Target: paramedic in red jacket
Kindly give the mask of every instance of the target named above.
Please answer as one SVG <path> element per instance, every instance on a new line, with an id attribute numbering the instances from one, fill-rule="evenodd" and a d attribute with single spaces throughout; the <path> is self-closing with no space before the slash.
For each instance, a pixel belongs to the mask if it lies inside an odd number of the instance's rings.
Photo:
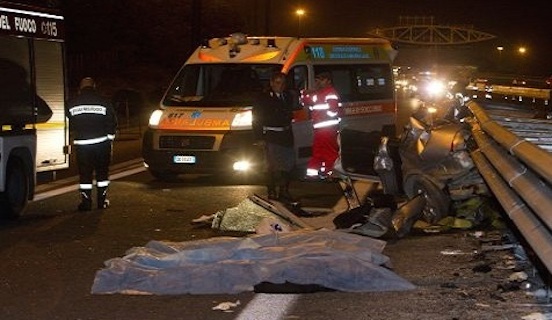
<path id="1" fill-rule="evenodd" d="M 316 75 L 315 79 L 315 83 L 317 90 L 304 97 L 304 103 L 310 107 L 313 124 L 314 133 L 311 159 L 308 161 L 307 177 L 326 177 L 332 170 L 339 153 L 338 138 L 338 127 L 340 120 L 338 111 L 339 109 L 339 97 L 332 83 L 331 74 L 328 72 L 323 72 Z"/>

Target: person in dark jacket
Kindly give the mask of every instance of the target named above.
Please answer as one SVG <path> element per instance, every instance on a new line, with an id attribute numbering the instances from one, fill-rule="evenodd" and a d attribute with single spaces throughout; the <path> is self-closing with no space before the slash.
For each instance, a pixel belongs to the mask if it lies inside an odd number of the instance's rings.
<path id="1" fill-rule="evenodd" d="M 73 136 L 73 144 L 76 149 L 77 162 L 79 173 L 81 202 L 78 206 L 78 211 L 90 211 L 92 207 L 92 196 L 94 173 L 96 179 L 97 209 L 105 209 L 110 205 L 107 196 L 107 192 L 109 184 L 109 167 L 112 155 L 112 143 L 115 137 L 117 126 L 116 114 L 111 103 L 97 92 L 95 81 L 89 77 L 85 77 L 80 83 L 78 96 L 68 102 L 66 110 Z"/>
<path id="2" fill-rule="evenodd" d="M 285 91 L 286 81 L 286 75 L 282 73 L 275 73 L 270 80 L 270 88 L 259 96 L 253 108 L 253 130 L 258 143 L 264 147 L 267 191 L 269 199 L 288 201 L 293 201 L 289 191 L 289 187 L 291 179 L 292 171 L 295 165 L 295 159 L 294 140 L 292 128 L 292 122 L 294 107 L 291 95 Z"/>

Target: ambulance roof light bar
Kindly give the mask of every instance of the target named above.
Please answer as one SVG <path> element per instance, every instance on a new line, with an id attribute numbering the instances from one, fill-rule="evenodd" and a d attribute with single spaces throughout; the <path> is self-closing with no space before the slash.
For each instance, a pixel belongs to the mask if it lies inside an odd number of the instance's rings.
<path id="1" fill-rule="evenodd" d="M 209 44 L 209 39 L 202 39 L 201 46 L 202 49 L 207 49 L 211 48 Z"/>
<path id="2" fill-rule="evenodd" d="M 271 39 L 267 39 L 267 48 L 277 48 L 276 43 L 274 38 L 269 38 Z"/>

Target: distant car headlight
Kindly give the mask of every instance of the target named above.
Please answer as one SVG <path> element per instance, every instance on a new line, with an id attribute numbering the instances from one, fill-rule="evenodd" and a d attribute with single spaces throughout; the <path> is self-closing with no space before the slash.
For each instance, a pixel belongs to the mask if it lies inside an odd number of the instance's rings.
<path id="1" fill-rule="evenodd" d="M 433 114 L 437 112 L 437 108 L 430 106 L 432 107 L 427 107 L 427 111 L 431 114 Z"/>
<path id="2" fill-rule="evenodd" d="M 428 94 L 433 97 L 438 97 L 442 96 L 445 92 L 446 87 L 444 83 L 438 80 L 434 80 L 429 82 L 426 88 Z"/>
<path id="3" fill-rule="evenodd" d="M 163 111 L 161 110 L 155 110 L 150 116 L 148 124 L 151 128 L 157 128 L 157 127 L 159 124 Z"/>

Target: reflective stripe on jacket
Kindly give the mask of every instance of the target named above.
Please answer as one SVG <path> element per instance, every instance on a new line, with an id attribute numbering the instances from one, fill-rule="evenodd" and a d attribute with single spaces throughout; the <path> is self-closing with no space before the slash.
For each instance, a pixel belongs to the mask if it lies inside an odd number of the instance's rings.
<path id="1" fill-rule="evenodd" d="M 109 140 L 113 140 L 115 136 L 117 127 L 117 121 L 115 111 L 110 102 L 97 93 L 92 87 L 82 89 L 79 95 L 68 102 L 66 111 L 73 137 L 73 143 L 76 145 L 87 145 L 100 143 Z"/>
<path id="2" fill-rule="evenodd" d="M 328 86 L 330 87 L 323 88 L 317 91 L 312 97 L 313 105 L 309 107 L 313 122 L 313 126 L 315 129 L 338 125 L 340 121 L 339 114 L 339 97 L 333 86 Z"/>

